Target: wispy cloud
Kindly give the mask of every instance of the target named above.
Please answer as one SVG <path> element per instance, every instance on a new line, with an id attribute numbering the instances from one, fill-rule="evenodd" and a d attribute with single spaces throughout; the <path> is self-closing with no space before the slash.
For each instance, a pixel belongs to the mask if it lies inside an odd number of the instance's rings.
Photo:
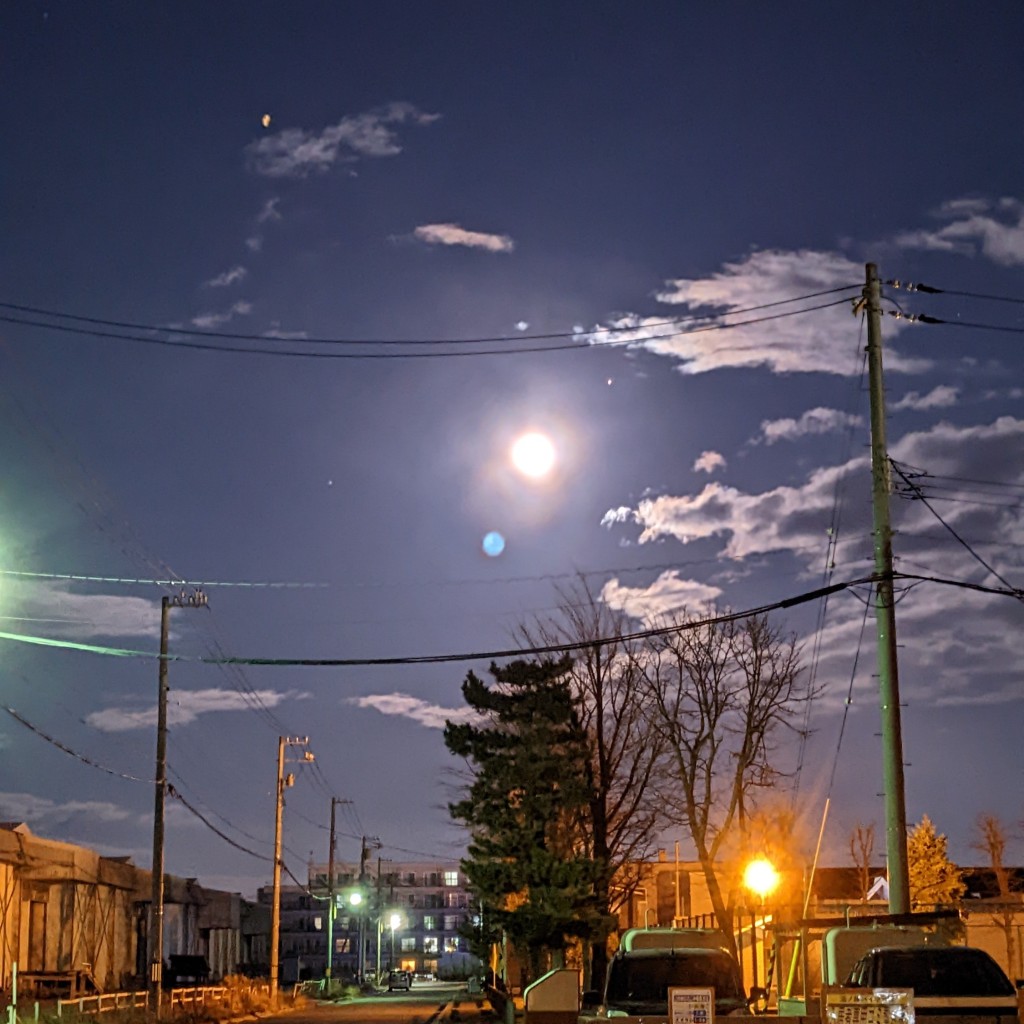
<path id="1" fill-rule="evenodd" d="M 6 820 L 26 822 L 31 827 L 52 828 L 78 821 L 110 823 L 128 820 L 132 817 L 130 812 L 111 802 L 70 800 L 62 803 L 23 792 L 0 792 L 0 814 Z"/>
<path id="2" fill-rule="evenodd" d="M 236 316 L 248 315 L 252 309 L 252 304 L 244 300 L 240 300 L 232 305 L 229 309 L 222 312 L 207 312 L 192 318 L 192 324 L 202 329 L 211 329 L 229 322 Z"/>
<path id="3" fill-rule="evenodd" d="M 458 246 L 481 249 L 491 252 L 511 252 L 514 248 L 514 241 L 509 235 L 487 233 L 463 229 L 460 225 L 449 223 L 435 223 L 415 227 L 414 236 L 425 244 L 435 245 Z"/>
<path id="4" fill-rule="evenodd" d="M 817 407 L 803 413 L 798 419 L 790 418 L 762 421 L 760 435 L 752 440 L 754 444 L 764 442 L 767 446 L 783 440 L 793 441 L 805 436 L 832 433 L 862 425 L 864 421 L 863 417 L 824 407 Z"/>
<path id="5" fill-rule="evenodd" d="M 9 578 L 4 581 L 5 611 L 12 612 L 11 621 L 23 618 L 32 622 L 32 633 L 57 634 L 62 638 L 76 640 L 123 637 L 158 637 L 160 624 L 159 603 L 139 597 L 75 592 L 72 581 L 52 580 L 28 580 Z"/>
<path id="6" fill-rule="evenodd" d="M 980 254 L 999 265 L 1012 266 L 1024 264 L 1024 203 L 1009 197 L 994 202 L 981 199 L 964 199 L 947 203 L 936 212 L 937 218 L 950 220 L 939 228 L 902 232 L 894 240 L 900 247 L 936 251 L 955 252 L 967 255 Z"/>
<path id="7" fill-rule="evenodd" d="M 348 698 L 346 702 L 361 708 L 371 708 L 385 715 L 405 717 L 429 728 L 442 729 L 447 721 L 462 722 L 473 720 L 476 714 L 472 709 L 443 707 L 403 693 L 395 692 L 388 694 L 376 694 L 359 697 Z"/>
<path id="8" fill-rule="evenodd" d="M 686 608 L 700 607 L 716 601 L 723 594 L 720 588 L 693 580 L 681 578 L 677 570 L 665 571 L 652 583 L 645 587 L 630 587 L 622 585 L 617 579 L 609 580 L 602 589 L 601 599 L 610 607 L 646 623 L 651 623 Z"/>
<path id="9" fill-rule="evenodd" d="M 280 197 L 272 197 L 266 201 L 257 217 L 257 223 L 261 224 L 269 222 L 278 222 L 282 220 L 282 216 L 278 209 L 280 201 Z"/>
<path id="10" fill-rule="evenodd" d="M 271 177 L 305 177 L 312 173 L 323 173 L 340 160 L 352 160 L 361 157 L 382 157 L 396 155 L 401 151 L 395 126 L 406 124 L 422 126 L 432 124 L 440 115 L 422 112 L 410 103 L 396 102 L 367 112 L 343 117 L 340 121 L 317 132 L 296 128 L 289 128 L 271 135 L 263 136 L 245 149 L 249 165 L 257 173 Z"/>
<path id="11" fill-rule="evenodd" d="M 169 725 L 188 724 L 207 713 L 248 711 L 256 704 L 272 709 L 286 700 L 303 699 L 309 697 L 308 693 L 292 691 L 259 690 L 248 693 L 222 689 L 186 690 L 175 689 L 169 700 L 167 712 Z M 151 727 L 156 724 L 156 708 L 149 707 L 132 710 L 120 706 L 91 713 L 85 718 L 86 724 L 105 732 L 122 732 Z"/>
<path id="12" fill-rule="evenodd" d="M 717 545 L 717 556 L 723 568 L 761 556 L 795 560 L 807 580 L 819 579 L 836 493 L 844 493 L 843 532 L 829 558 L 840 574 L 859 577 L 871 563 L 870 470 L 866 455 L 840 465 L 815 468 L 800 483 L 752 493 L 710 482 L 693 495 L 663 495 L 609 510 L 604 520 L 609 527 L 640 528 L 639 541 L 673 540 Z M 908 691 L 925 695 L 930 704 L 959 705 L 1021 701 L 1024 695 L 1013 672 L 1024 656 L 1024 634 L 1019 628 L 1019 605 L 1003 597 L 967 593 L 957 598 L 957 623 L 950 627 L 950 590 L 922 584 L 906 594 L 900 605 L 901 661 L 905 661 Z M 894 459 L 938 477 L 974 477 L 1024 485 L 1024 466 L 1017 455 L 1024 440 L 1024 420 L 1006 416 L 989 423 L 964 426 L 944 422 L 903 436 L 889 448 Z M 1000 585 L 966 548 L 957 545 L 928 508 L 918 501 L 893 505 L 894 523 L 899 539 L 898 557 L 904 570 Z M 1024 522 L 1014 501 L 942 503 L 943 518 L 1010 581 L 1024 579 Z M 830 622 L 822 636 L 821 678 L 848 676 L 850 652 L 856 649 L 864 611 L 856 601 L 830 606 Z M 661 576 L 650 589 L 609 587 L 607 597 L 635 610 L 666 607 L 666 581 Z M 701 581 L 670 580 L 684 594 L 688 583 L 699 588 Z M 866 673 L 862 687 L 873 686 Z"/>
<path id="13" fill-rule="evenodd" d="M 774 373 L 813 372 L 851 376 L 860 374 L 861 350 L 847 303 L 795 316 L 777 316 L 838 299 L 834 293 L 779 307 L 779 300 L 849 286 L 850 295 L 857 294 L 864 267 L 835 252 L 763 250 L 724 265 L 720 271 L 704 278 L 680 278 L 667 281 L 657 297 L 662 303 L 684 306 L 687 315 L 752 310 L 733 319 L 740 322 L 748 318 L 762 321 L 730 329 L 706 329 L 707 323 L 667 325 L 664 318 L 623 315 L 588 333 L 591 344 L 628 343 L 679 361 L 681 372 L 693 374 L 734 367 L 765 367 Z M 886 357 L 889 372 L 918 373 L 931 367 L 928 360 L 903 357 L 890 340 L 902 328 L 899 320 L 889 327 Z"/>
<path id="14" fill-rule="evenodd" d="M 921 411 L 956 406 L 959 395 L 959 388 L 945 385 L 940 385 L 923 395 L 915 391 L 910 391 L 890 407 L 892 411 L 899 411 L 906 410 Z"/>
<path id="15" fill-rule="evenodd" d="M 701 471 L 710 474 L 720 469 L 724 469 L 727 464 L 725 457 L 721 453 L 712 450 L 708 450 L 701 453 L 694 463 L 693 467 L 694 471 Z"/>
<path id="16" fill-rule="evenodd" d="M 247 269 L 241 265 L 237 265 L 212 278 L 204 283 L 204 287 L 213 288 L 226 287 L 240 282 L 245 279 L 248 273 Z"/>

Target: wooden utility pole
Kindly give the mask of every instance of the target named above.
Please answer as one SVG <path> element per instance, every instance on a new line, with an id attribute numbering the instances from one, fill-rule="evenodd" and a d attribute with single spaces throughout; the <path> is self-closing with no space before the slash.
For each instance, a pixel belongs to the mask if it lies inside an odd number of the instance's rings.
<path id="1" fill-rule="evenodd" d="M 290 772 L 286 778 L 284 771 L 286 747 L 308 747 L 308 737 L 279 737 L 277 761 L 275 823 L 272 908 L 270 951 L 270 995 L 272 1005 L 276 1003 L 279 986 L 280 942 L 280 920 L 282 848 L 282 826 L 285 789 L 294 784 L 294 776 Z M 304 749 L 302 760 L 309 763 L 314 760 L 314 756 L 308 749 Z"/>
<path id="2" fill-rule="evenodd" d="M 890 472 L 886 441 L 885 400 L 883 387 L 880 284 L 876 264 L 867 263 L 863 298 L 867 319 L 867 347 L 870 400 L 874 566 L 875 577 L 877 652 L 881 714 L 889 891 L 889 911 L 893 914 L 908 913 L 910 909 L 904 772 L 897 658 L 897 648 L 893 578 L 892 533 L 889 508 Z"/>
<path id="3" fill-rule="evenodd" d="M 159 1018 L 161 1005 L 163 954 L 165 810 L 167 782 L 167 673 L 169 630 L 169 612 L 171 607 L 207 607 L 207 596 L 197 590 L 187 596 L 184 591 L 172 597 L 162 596 L 161 607 L 160 647 L 158 674 L 157 732 L 153 837 L 151 902 L 147 936 L 147 962 L 149 966 L 149 1006 L 154 1015 Z"/>

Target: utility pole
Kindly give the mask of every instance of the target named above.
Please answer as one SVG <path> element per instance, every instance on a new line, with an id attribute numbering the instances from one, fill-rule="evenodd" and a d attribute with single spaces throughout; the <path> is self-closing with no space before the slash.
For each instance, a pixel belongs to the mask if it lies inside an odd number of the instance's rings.
<path id="1" fill-rule="evenodd" d="M 286 778 L 284 771 L 286 747 L 304 747 L 302 761 L 311 763 L 315 757 L 308 749 L 308 737 L 279 737 L 277 762 L 274 855 L 270 961 L 270 995 L 272 1005 L 276 1004 L 279 986 L 280 942 L 280 914 L 282 847 L 282 826 L 284 799 L 284 790 L 294 784 L 294 775 L 290 773 Z"/>
<path id="2" fill-rule="evenodd" d="M 202 591 L 196 590 L 188 596 L 183 590 L 172 598 L 164 594 L 161 604 L 160 651 L 158 673 L 157 731 L 153 838 L 151 903 L 147 939 L 147 961 L 149 965 L 149 1003 L 154 1016 L 160 1018 L 163 956 L 165 805 L 167 785 L 167 672 L 169 629 L 169 612 L 171 607 L 207 607 L 208 599 Z"/>
<path id="3" fill-rule="evenodd" d="M 327 923 L 327 957 L 325 969 L 325 978 L 329 989 L 333 971 L 334 937 L 334 923 L 336 912 L 335 871 L 336 835 L 336 818 L 335 809 L 338 804 L 350 803 L 350 801 L 332 797 L 331 803 L 328 875 L 329 909 Z"/>
<path id="4" fill-rule="evenodd" d="M 359 888 L 363 896 L 367 910 L 369 902 L 366 884 L 368 874 L 366 868 L 370 849 L 380 849 L 382 844 L 379 838 L 363 836 L 361 840 L 361 848 L 359 872 Z M 357 960 L 357 969 L 359 984 L 364 980 L 367 941 L 366 932 L 367 914 L 365 908 L 358 921 L 358 930 L 359 948 Z"/>
<path id="5" fill-rule="evenodd" d="M 870 399 L 874 567 L 878 673 L 882 726 L 883 770 L 889 888 L 889 911 L 893 914 L 909 913 L 910 908 L 903 754 L 899 692 L 893 578 L 892 533 L 889 508 L 890 472 L 886 441 L 886 419 L 882 364 L 881 307 L 880 281 L 875 263 L 867 263 L 863 301 L 867 317 L 867 347 Z"/>

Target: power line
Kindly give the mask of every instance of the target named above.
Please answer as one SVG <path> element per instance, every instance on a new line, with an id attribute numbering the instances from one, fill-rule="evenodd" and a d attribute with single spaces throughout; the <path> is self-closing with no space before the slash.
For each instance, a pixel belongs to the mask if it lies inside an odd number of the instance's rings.
<path id="1" fill-rule="evenodd" d="M 220 838 L 234 848 L 249 855 L 261 861 L 272 862 L 274 858 L 252 850 L 237 842 L 218 828 L 211 822 L 196 808 L 191 805 L 172 784 L 168 783 L 167 787 L 168 795 L 176 799 L 209 829 Z"/>
<path id="2" fill-rule="evenodd" d="M 14 709 L 8 706 L 4 706 L 3 710 L 22 725 L 41 738 L 63 752 L 89 766 L 110 775 L 131 781 L 145 782 L 152 785 L 155 780 L 133 776 L 104 766 L 86 756 L 81 754 L 49 735 L 26 719 Z"/>
<path id="3" fill-rule="evenodd" d="M 263 355 L 286 358 L 371 360 L 445 358 L 477 356 L 499 356 L 574 350 L 584 351 L 633 346 L 685 335 L 732 329 L 801 315 L 845 304 L 856 296 L 847 296 L 838 300 L 780 313 L 729 323 L 715 323 L 684 330 L 616 341 L 592 343 L 577 341 L 567 344 L 518 346 L 513 348 L 415 352 L 329 352 L 222 345 L 211 343 L 163 338 L 27 320 L 22 318 L 0 315 L 0 322 L 4 322 L 70 334 L 182 349 L 212 351 L 235 355 Z M 645 330 L 646 326 L 631 325 L 627 327 L 600 329 L 577 337 L 591 337 L 614 332 L 625 333 Z M 515 339 L 500 339 L 505 342 Z"/>
<path id="4" fill-rule="evenodd" d="M 1024 298 L 1001 296 L 935 287 L 922 283 L 903 282 L 897 279 L 884 282 L 889 286 L 909 292 L 918 292 L 928 294 L 944 294 L 990 301 L 996 301 L 1017 304 L 1024 304 Z"/>
<path id="5" fill-rule="evenodd" d="M 319 337 L 288 339 L 279 337 L 275 340 L 317 345 L 448 345 L 501 343 L 520 340 L 528 341 L 573 338 L 588 334 L 615 334 L 635 330 L 635 326 L 619 326 L 588 331 L 569 331 L 545 333 L 524 333 L 514 337 L 506 336 L 425 339 L 419 338 L 402 339 Z M 181 336 L 267 342 L 275 339 L 274 335 L 207 330 L 157 325 L 92 317 L 1 301 L 0 308 L 58 319 L 129 330 L 137 330 Z M 734 316 L 849 290 L 860 286 L 853 283 L 760 304 L 729 310 L 723 313 L 686 315 L 649 322 L 646 327 L 669 326 L 675 324 L 719 319 L 724 316 Z"/>
<path id="6" fill-rule="evenodd" d="M 912 323 L 919 323 L 931 325 L 940 325 L 1017 334 L 1024 334 L 1024 327 L 1016 327 L 1005 325 L 986 324 L 959 320 L 947 320 L 926 314 L 904 314 L 898 311 L 888 311 L 890 316 Z"/>
<path id="7" fill-rule="evenodd" d="M 8 569 L 0 569 L 0 576 L 92 582 L 169 587 L 220 587 L 243 588 L 314 588 L 327 587 L 328 583 L 318 582 L 252 581 L 197 580 L 181 579 L 156 579 L 85 575 L 68 573 L 51 573 Z"/>
<path id="8" fill-rule="evenodd" d="M 1014 587 L 977 552 L 971 546 L 950 524 L 945 521 L 931 505 L 921 489 L 904 471 L 900 464 L 890 457 L 889 462 L 893 468 L 905 483 L 913 490 L 917 497 L 932 514 L 961 545 L 967 550 L 969 554 L 993 576 L 1011 590 L 1015 591 L 1020 599 L 1024 601 L 1024 591 Z"/>

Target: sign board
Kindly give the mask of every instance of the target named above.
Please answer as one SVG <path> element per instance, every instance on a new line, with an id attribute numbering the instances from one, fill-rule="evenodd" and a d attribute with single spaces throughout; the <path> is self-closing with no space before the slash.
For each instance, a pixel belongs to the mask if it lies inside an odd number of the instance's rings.
<path id="1" fill-rule="evenodd" d="M 668 992 L 668 1015 L 670 1024 L 714 1024 L 714 988 L 669 987 Z"/>
<path id="2" fill-rule="evenodd" d="M 828 1024 L 914 1024 L 915 1018 L 912 989 L 883 989 L 825 989 L 824 1019 Z"/>

